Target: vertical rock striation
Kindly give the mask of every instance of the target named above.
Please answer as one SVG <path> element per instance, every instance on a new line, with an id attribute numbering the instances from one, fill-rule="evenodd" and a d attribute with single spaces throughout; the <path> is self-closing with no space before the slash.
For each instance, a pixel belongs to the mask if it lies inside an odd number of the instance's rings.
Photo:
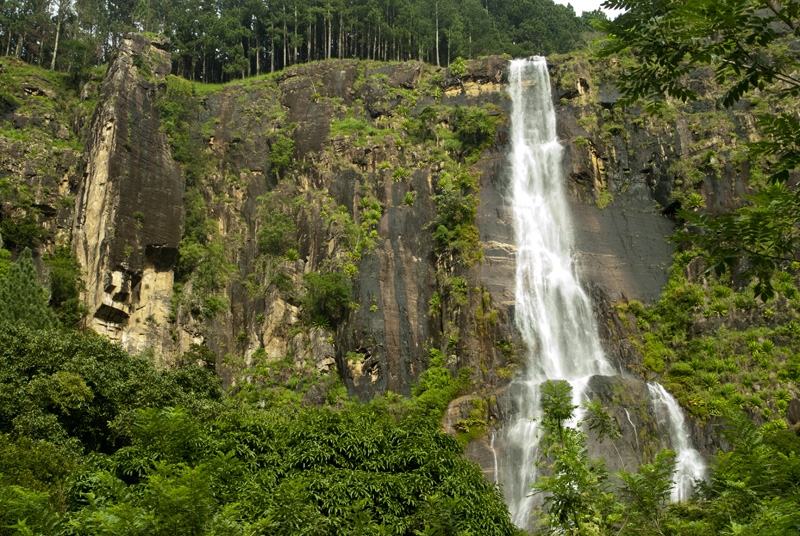
<path id="1" fill-rule="evenodd" d="M 161 125 L 156 103 L 156 86 L 170 71 L 170 55 L 167 41 L 152 40 L 138 35 L 127 35 L 100 86 L 100 103 L 92 121 L 86 150 L 87 166 L 79 189 L 73 233 L 73 250 L 85 273 L 84 299 L 89 311 L 87 325 L 114 340 L 120 341 L 127 350 L 136 352 L 152 347 L 158 355 L 169 356 L 173 350 L 168 325 L 173 279 L 173 268 L 177 260 L 182 228 L 184 182 L 179 166 L 173 161 L 166 136 L 159 130 Z"/>

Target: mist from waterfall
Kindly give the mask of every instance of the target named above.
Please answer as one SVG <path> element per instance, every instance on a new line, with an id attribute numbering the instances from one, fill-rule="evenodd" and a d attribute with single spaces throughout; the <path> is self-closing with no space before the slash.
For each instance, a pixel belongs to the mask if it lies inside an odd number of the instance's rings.
<path id="1" fill-rule="evenodd" d="M 562 147 L 557 140 L 555 116 L 546 61 L 542 56 L 512 61 L 509 68 L 509 91 L 512 103 L 509 163 L 511 178 L 511 202 L 514 211 L 517 248 L 516 269 L 516 325 L 529 352 L 526 370 L 512 382 L 508 389 L 517 413 L 498 434 L 504 447 L 495 478 L 501 484 L 514 524 L 523 528 L 529 527 L 536 498 L 531 495 L 531 484 L 537 480 L 538 439 L 540 410 L 540 384 L 548 379 L 569 381 L 573 388 L 573 405 L 581 404 L 590 377 L 597 375 L 617 375 L 603 353 L 589 298 L 582 288 L 572 259 L 574 235 L 562 172 Z M 578 415 L 572 424 L 577 425 Z"/>

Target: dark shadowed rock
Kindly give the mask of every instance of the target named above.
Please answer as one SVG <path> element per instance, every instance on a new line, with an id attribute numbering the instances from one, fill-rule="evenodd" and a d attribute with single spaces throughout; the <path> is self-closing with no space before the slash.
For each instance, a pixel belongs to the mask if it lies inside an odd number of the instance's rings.
<path id="1" fill-rule="evenodd" d="M 86 282 L 85 300 L 90 312 L 89 325 L 135 351 L 154 346 L 168 356 L 172 345 L 168 330 L 174 266 L 182 232 L 184 182 L 180 169 L 172 158 L 166 137 L 161 131 L 154 84 L 135 67 L 134 57 L 146 58 L 155 79 L 163 78 L 170 71 L 170 55 L 163 42 L 132 34 L 124 40 L 101 85 L 101 103 L 92 121 L 91 137 L 87 144 L 88 166 L 80 187 L 73 237 L 73 249 L 85 272 Z"/>

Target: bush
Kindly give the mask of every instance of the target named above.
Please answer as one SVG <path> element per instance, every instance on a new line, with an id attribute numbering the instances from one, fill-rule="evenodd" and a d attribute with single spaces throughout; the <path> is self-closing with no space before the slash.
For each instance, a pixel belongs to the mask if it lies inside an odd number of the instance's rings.
<path id="1" fill-rule="evenodd" d="M 465 110 L 459 107 L 455 111 L 453 123 L 453 127 L 455 138 L 460 142 L 461 148 L 458 156 L 463 158 L 471 156 L 479 152 L 494 142 L 495 128 L 495 119 L 489 115 L 487 111 L 481 108 L 471 107 Z"/>
<path id="2" fill-rule="evenodd" d="M 277 209 L 262 211 L 262 217 L 261 226 L 257 234 L 257 244 L 261 252 L 276 256 L 284 256 L 290 249 L 294 249 L 297 246 L 295 238 L 297 229 L 293 218 Z"/>
<path id="3" fill-rule="evenodd" d="M 430 226 L 434 229 L 433 236 L 434 242 L 437 252 L 460 255 L 465 260 L 474 260 L 479 250 L 479 232 L 474 222 L 479 201 L 473 192 L 477 189 L 474 179 L 469 173 L 461 172 L 454 176 L 443 172 L 438 185 L 438 193 L 432 197 L 436 205 L 437 216 Z"/>
<path id="4" fill-rule="evenodd" d="M 81 278 L 81 268 L 76 258 L 72 255 L 68 247 L 58 247 L 54 255 L 45 257 L 44 261 L 50 273 L 50 305 L 55 311 L 59 319 L 64 326 L 73 327 L 89 312 L 80 301 L 79 295 L 83 285 Z"/>
<path id="5" fill-rule="evenodd" d="M 275 141 L 270 146 L 270 152 L 269 156 L 270 160 L 271 171 L 279 178 L 284 171 L 290 169 L 292 163 L 295 143 L 293 139 L 283 134 L 278 134 Z"/>
<path id="6" fill-rule="evenodd" d="M 47 236 L 47 231 L 38 223 L 38 210 L 32 207 L 26 207 L 24 216 L 3 219 L 0 223 L 0 236 L 15 248 L 19 249 L 34 246 Z"/>
<path id="7" fill-rule="evenodd" d="M 311 272 L 303 276 L 306 292 L 302 300 L 302 304 L 306 320 L 310 323 L 334 327 L 345 315 L 350 299 L 351 287 L 345 275 L 337 272 L 322 274 L 315 272 Z"/>

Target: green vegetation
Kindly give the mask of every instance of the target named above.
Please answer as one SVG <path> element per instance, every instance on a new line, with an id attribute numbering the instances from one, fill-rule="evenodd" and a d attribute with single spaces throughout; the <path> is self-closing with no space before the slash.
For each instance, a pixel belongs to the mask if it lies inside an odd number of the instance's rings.
<path id="1" fill-rule="evenodd" d="M 723 434 L 730 447 L 713 458 L 710 484 L 700 483 L 693 499 L 682 503 L 669 504 L 676 454 L 668 450 L 657 453 L 652 462 L 639 467 L 637 473 L 620 472 L 615 475 L 618 484 L 614 487 L 603 461 L 589 457 L 586 447 L 586 434 L 578 428 L 566 426 L 578 407 L 572 405 L 571 386 L 566 382 L 547 382 L 542 388 L 542 461 L 551 476 L 543 476 L 534 486 L 535 493 L 544 493 L 544 514 L 540 520 L 541 533 L 577 535 L 674 535 L 708 536 L 723 534 L 781 535 L 786 536 L 800 534 L 800 514 L 796 506 L 796 491 L 800 481 L 800 437 L 779 426 L 764 425 L 760 430 L 744 415 L 737 412 L 726 413 L 727 425 Z M 602 439 L 616 433 L 616 422 L 597 407 L 588 407 L 586 423 Z"/>
<path id="2" fill-rule="evenodd" d="M 22 252 L 16 262 L 11 264 L 7 270 L 7 275 L 0 280 L 0 322 L 29 326 L 36 329 L 52 328 L 57 325 L 58 320 L 54 312 L 47 306 L 48 298 L 46 289 L 38 283 L 36 270 L 33 264 L 31 251 L 26 248 Z"/>
<path id="3" fill-rule="evenodd" d="M 494 535 L 517 535 L 496 487 L 485 480 L 478 467 L 465 460 L 459 442 L 439 431 L 439 421 L 448 402 L 468 385 L 469 370 L 454 379 L 443 365 L 445 359 L 434 351 L 431 367 L 423 373 L 412 400 L 389 393 L 364 406 L 341 397 L 341 388 L 330 382 L 328 400 L 335 407 L 304 407 L 291 394 L 294 381 L 264 386 L 273 393 L 267 401 L 254 390 L 261 380 L 248 384 L 232 398 L 225 398 L 214 375 L 193 365 L 173 371 L 157 371 L 148 357 L 133 357 L 98 335 L 67 331 L 33 330 L 27 327 L 0 325 L 0 521 L 2 534 L 238 534 L 254 532 L 277 535 L 318 534 L 334 535 L 369 534 L 401 535 L 463 533 Z M 181 362 L 194 362 L 205 354 L 196 346 Z"/>
<path id="4" fill-rule="evenodd" d="M 335 328 L 339 321 L 343 320 L 350 301 L 351 287 L 345 274 L 337 272 L 322 274 L 315 272 L 310 272 L 303 276 L 305 287 L 305 295 L 302 300 L 303 310 L 307 321 L 315 325 L 325 326 L 329 328 Z"/>
<path id="5" fill-rule="evenodd" d="M 173 1 L 157 4 L 119 4 L 105 0 L 94 0 L 77 4 L 55 1 L 23 4 L 16 9 L 7 9 L 0 17 L 0 38 L 6 52 L 32 63 L 68 72 L 75 81 L 91 76 L 93 67 L 109 60 L 121 38 L 128 32 L 142 32 L 146 37 L 157 39 L 157 33 L 165 32 L 171 43 L 176 73 L 188 79 L 218 83 L 288 67 L 295 64 L 333 58 L 354 58 L 384 61 L 418 59 L 450 68 L 457 77 L 463 70 L 461 59 L 506 52 L 516 57 L 566 51 L 582 46 L 592 29 L 591 20 L 606 18 L 599 10 L 577 17 L 573 8 L 548 1 L 519 3 L 500 0 L 490 8 L 475 0 L 440 0 L 432 6 L 419 0 L 397 5 L 384 1 L 371 4 L 363 0 L 348 4 L 322 5 L 304 0 L 280 8 L 261 2 L 243 5 L 217 0 L 205 6 L 183 4 Z M 149 76 L 147 51 L 133 56 L 134 65 Z"/>
<path id="6" fill-rule="evenodd" d="M 681 101 L 696 100 L 699 94 L 686 74 L 700 68 L 710 68 L 724 92 L 717 101 L 722 106 L 731 107 L 745 98 L 768 99 L 772 104 L 756 116 L 762 139 L 748 146 L 757 163 L 754 168 L 760 172 L 760 157 L 767 165 L 770 184 L 763 186 L 747 197 L 747 204 L 731 212 L 717 216 L 686 210 L 678 213 L 687 222 L 687 229 L 678 233 L 675 240 L 696 245 L 703 253 L 708 271 L 720 276 L 730 270 L 737 276 L 756 281 L 754 291 L 757 297 L 767 299 L 773 296 L 772 275 L 798 260 L 800 201 L 796 185 L 789 181 L 790 174 L 800 166 L 800 124 L 792 101 L 800 92 L 800 80 L 795 76 L 800 60 L 792 50 L 800 18 L 800 10 L 795 3 L 776 4 L 766 1 L 743 3 L 733 0 L 722 0 L 713 4 L 667 0 L 657 6 L 645 0 L 609 0 L 606 5 L 628 10 L 623 16 L 601 25 L 609 35 L 600 55 L 632 54 L 634 60 L 621 75 L 618 85 L 623 94 L 622 105 L 645 99 L 651 108 L 664 108 L 667 96 Z M 719 173 L 721 164 L 717 154 L 711 151 L 702 156 L 711 172 Z"/>
<path id="7" fill-rule="evenodd" d="M 395 137 L 395 132 L 391 129 L 382 129 L 372 126 L 367 119 L 360 119 L 348 117 L 341 120 L 334 120 L 331 125 L 330 137 L 335 138 L 341 136 L 353 136 L 352 145 L 356 147 L 361 147 L 367 145 L 367 142 L 382 143 L 389 137 Z"/>
<path id="8" fill-rule="evenodd" d="M 202 140 L 195 119 L 201 108 L 191 83 L 177 76 L 169 75 L 166 79 L 166 89 L 158 98 L 157 105 L 163 129 L 169 141 L 173 158 L 182 166 L 187 182 L 187 189 L 184 200 L 186 215 L 185 227 L 179 250 L 180 258 L 177 266 L 173 300 L 173 316 L 177 315 L 182 305 L 184 311 L 201 318 L 211 318 L 228 307 L 227 300 L 218 295 L 226 286 L 232 268 L 226 258 L 223 238 L 218 232 L 216 222 L 210 218 L 202 187 L 212 166 L 202 146 Z"/>
<path id="9" fill-rule="evenodd" d="M 201 138 L 193 127 L 194 123 L 193 119 L 197 116 L 200 108 L 199 103 L 195 96 L 194 89 L 191 83 L 177 76 L 168 75 L 166 79 L 166 90 L 159 96 L 157 105 L 163 129 L 169 140 L 173 158 L 180 163 L 186 176 L 188 188 L 197 185 L 201 180 L 209 164 L 208 158 L 203 150 Z"/>
<path id="10" fill-rule="evenodd" d="M 755 283 L 735 291 L 728 277 L 720 279 L 710 278 L 702 284 L 688 281 L 685 275 L 686 267 L 699 255 L 695 251 L 677 254 L 670 279 L 659 301 L 649 309 L 634 301 L 618 305 L 618 311 L 625 323 L 636 332 L 631 341 L 642 352 L 644 375 L 663 374 L 663 383 L 690 413 L 701 419 L 723 415 L 728 407 L 749 411 L 766 421 L 784 418 L 788 405 L 789 393 L 797 393 L 797 382 L 800 378 L 800 356 L 796 351 L 800 329 L 800 297 L 794 277 L 787 273 L 778 274 L 771 282 L 777 295 L 766 304 L 756 300 Z"/>
<path id="11" fill-rule="evenodd" d="M 437 210 L 436 219 L 429 225 L 433 232 L 433 238 L 437 252 L 442 255 L 449 255 L 462 259 L 468 263 L 481 259 L 481 251 L 479 245 L 479 233 L 475 223 L 475 218 L 479 201 L 476 195 L 478 187 L 472 174 L 465 171 L 460 171 L 455 175 L 445 171 L 441 173 L 436 189 L 437 193 L 433 197 Z"/>
<path id="12" fill-rule="evenodd" d="M 608 192 L 606 188 L 602 189 L 597 197 L 596 202 L 597 207 L 602 210 L 606 208 L 609 204 L 613 202 L 614 198 L 612 194 Z"/>
<path id="13" fill-rule="evenodd" d="M 470 107 L 465 109 L 457 106 L 453 115 L 453 129 L 454 139 L 449 143 L 445 144 L 446 148 L 457 155 L 461 159 L 469 160 L 476 159 L 484 148 L 491 145 L 494 141 L 496 121 L 485 108 Z"/>
<path id="14" fill-rule="evenodd" d="M 290 168 L 293 161 L 294 145 L 294 140 L 290 137 L 280 132 L 270 146 L 270 160 L 271 170 L 279 179 L 281 174 Z"/>
<path id="15" fill-rule="evenodd" d="M 225 256 L 224 240 L 218 232 L 214 221 L 208 218 L 206 204 L 198 189 L 192 188 L 187 191 L 185 199 L 186 221 L 184 232 L 180 247 L 180 257 L 176 271 L 176 284 L 174 289 L 173 306 L 176 310 L 181 304 L 193 315 L 210 318 L 227 308 L 227 301 L 218 295 L 225 287 L 228 277 L 232 270 Z"/>
<path id="16" fill-rule="evenodd" d="M 49 303 L 56 313 L 62 325 L 69 327 L 75 327 L 78 323 L 88 312 L 86 308 L 80 301 L 79 293 L 83 288 L 83 283 L 81 279 L 81 269 L 77 260 L 70 252 L 69 247 L 58 247 L 53 255 L 46 256 L 44 262 L 50 276 L 50 299 Z"/>
<path id="17" fill-rule="evenodd" d="M 4 219 L 0 223 L 0 234 L 10 245 L 16 249 L 28 248 L 39 244 L 47 235 L 47 231 L 40 225 L 38 220 L 39 210 L 27 203 L 23 202 L 21 206 L 21 214 Z"/>
<path id="18" fill-rule="evenodd" d="M 272 195 L 268 194 L 258 199 L 263 203 L 263 207 L 259 214 L 260 218 L 260 228 L 256 235 L 258 247 L 260 252 L 275 256 L 285 256 L 288 251 L 297 247 L 296 238 L 297 228 L 293 217 L 281 211 L 273 199 Z"/>

